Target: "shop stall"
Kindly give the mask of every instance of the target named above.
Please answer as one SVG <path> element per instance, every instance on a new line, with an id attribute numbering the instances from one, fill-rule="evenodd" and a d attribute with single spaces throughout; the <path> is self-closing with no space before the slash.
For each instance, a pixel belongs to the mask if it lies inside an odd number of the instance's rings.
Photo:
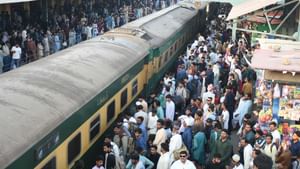
<path id="1" fill-rule="evenodd" d="M 259 116 L 258 120 L 261 127 L 267 131 L 269 121 L 277 121 L 284 135 L 287 134 L 300 129 L 300 47 L 300 43 L 291 41 L 282 40 L 260 39 L 261 48 L 255 51 L 253 55 L 251 66 L 261 72 L 261 76 L 257 82 L 256 97 L 262 99 L 262 109 L 257 116 Z"/>

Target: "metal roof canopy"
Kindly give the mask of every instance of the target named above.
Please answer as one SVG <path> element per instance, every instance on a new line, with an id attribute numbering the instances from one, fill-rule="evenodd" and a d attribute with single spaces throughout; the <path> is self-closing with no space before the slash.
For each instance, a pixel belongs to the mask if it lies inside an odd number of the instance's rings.
<path id="1" fill-rule="evenodd" d="M 254 33 L 258 33 L 268 35 L 295 40 L 295 37 L 286 35 L 278 34 L 276 33 L 283 24 L 290 16 L 296 9 L 300 4 L 300 0 L 294 0 L 287 2 L 280 3 L 278 4 L 278 2 L 283 2 L 279 0 L 248 0 L 244 2 L 237 5 L 234 5 L 232 9 L 227 18 L 227 20 L 229 20 L 234 19 L 232 27 L 229 26 L 228 28 L 232 29 L 232 39 L 235 40 L 236 38 L 236 32 L 237 30 L 242 31 Z M 239 22 L 248 18 L 249 17 L 245 17 L 241 19 L 238 19 L 238 17 L 245 15 L 249 13 L 257 11 L 257 10 L 262 9 L 263 9 L 263 13 L 265 17 L 268 24 L 269 29 L 269 33 L 259 31 L 240 28 L 237 27 L 237 22 Z M 292 10 L 287 14 L 278 26 L 274 29 L 272 29 L 271 25 L 270 20 L 267 15 L 268 12 L 281 8 L 290 4 L 294 4 L 294 6 Z M 277 4 L 276 6 L 269 9 L 265 9 L 267 6 Z M 298 22 L 298 32 L 300 32 L 300 22 Z M 299 33 L 297 39 L 299 42 L 300 38 L 300 34 Z"/>
<path id="2" fill-rule="evenodd" d="M 263 8 L 270 5 L 277 3 L 278 0 L 247 0 L 247 1 L 237 5 L 234 5 L 231 10 L 227 18 L 227 20 L 229 20 L 237 18 L 240 16 L 244 15 L 249 13 Z"/>
<path id="3" fill-rule="evenodd" d="M 17 3 L 28 2 L 33 1 L 37 1 L 35 0 L 0 0 L 0 6 L 2 4 L 6 4 Z"/>

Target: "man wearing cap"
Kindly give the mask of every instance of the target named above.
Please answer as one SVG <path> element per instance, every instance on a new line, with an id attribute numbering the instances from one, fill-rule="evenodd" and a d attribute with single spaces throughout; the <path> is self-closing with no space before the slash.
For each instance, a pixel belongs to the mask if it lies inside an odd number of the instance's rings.
<path id="1" fill-rule="evenodd" d="M 240 156 L 238 154 L 234 154 L 232 157 L 233 169 L 244 169 L 243 165 L 240 163 Z"/>
<path id="2" fill-rule="evenodd" d="M 208 140 L 210 140 L 210 135 L 213 129 L 213 125 L 212 124 L 213 120 L 209 118 L 206 120 L 204 131 L 205 135 Z"/>

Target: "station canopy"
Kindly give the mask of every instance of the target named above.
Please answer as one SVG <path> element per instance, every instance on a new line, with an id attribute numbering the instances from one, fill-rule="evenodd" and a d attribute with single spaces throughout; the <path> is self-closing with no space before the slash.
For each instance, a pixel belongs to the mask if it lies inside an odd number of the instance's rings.
<path id="1" fill-rule="evenodd" d="M 233 6 L 227 18 L 227 20 L 229 20 L 237 18 L 244 15 L 258 10 L 266 7 L 270 5 L 275 4 L 279 1 L 277 0 L 248 0 L 244 1 L 240 1 L 239 3 L 233 4 Z"/>
<path id="2" fill-rule="evenodd" d="M 35 0 L 0 0 L 0 5 L 2 4 L 6 4 L 19 3 L 24 2 L 37 1 Z"/>

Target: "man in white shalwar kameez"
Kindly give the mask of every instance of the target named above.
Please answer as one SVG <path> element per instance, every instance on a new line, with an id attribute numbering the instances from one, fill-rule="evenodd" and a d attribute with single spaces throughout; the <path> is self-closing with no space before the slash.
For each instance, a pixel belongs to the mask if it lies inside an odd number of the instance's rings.
<path id="1" fill-rule="evenodd" d="M 181 135 L 179 133 L 179 127 L 180 129 L 179 125 L 174 125 L 173 127 L 172 136 L 170 140 L 169 146 L 169 150 L 171 154 L 171 158 L 173 162 L 174 160 L 174 156 L 173 154 L 175 150 L 177 150 L 181 148 L 183 143 Z"/>
<path id="2" fill-rule="evenodd" d="M 164 143 L 161 144 L 161 149 L 162 153 L 158 161 L 157 166 L 158 169 L 169 169 L 172 161 L 171 161 L 169 149 L 168 144 Z"/>
<path id="3" fill-rule="evenodd" d="M 155 138 L 153 142 L 153 144 L 157 146 L 157 149 L 158 153 L 162 154 L 161 153 L 161 144 L 165 142 L 167 140 L 167 136 L 164 127 L 163 129 L 164 121 L 162 119 L 158 119 L 160 120 L 157 120 L 157 132 L 155 136 Z"/>
<path id="4" fill-rule="evenodd" d="M 184 150 L 185 151 L 181 151 L 180 154 L 180 159 L 174 162 L 171 167 L 170 169 L 196 169 L 196 168 L 193 162 L 189 160 L 188 159 L 188 153 Z"/>
<path id="5" fill-rule="evenodd" d="M 171 119 L 169 120 L 174 121 L 175 111 L 175 103 L 171 100 L 172 96 L 171 95 L 167 95 L 166 98 L 166 119 Z"/>

